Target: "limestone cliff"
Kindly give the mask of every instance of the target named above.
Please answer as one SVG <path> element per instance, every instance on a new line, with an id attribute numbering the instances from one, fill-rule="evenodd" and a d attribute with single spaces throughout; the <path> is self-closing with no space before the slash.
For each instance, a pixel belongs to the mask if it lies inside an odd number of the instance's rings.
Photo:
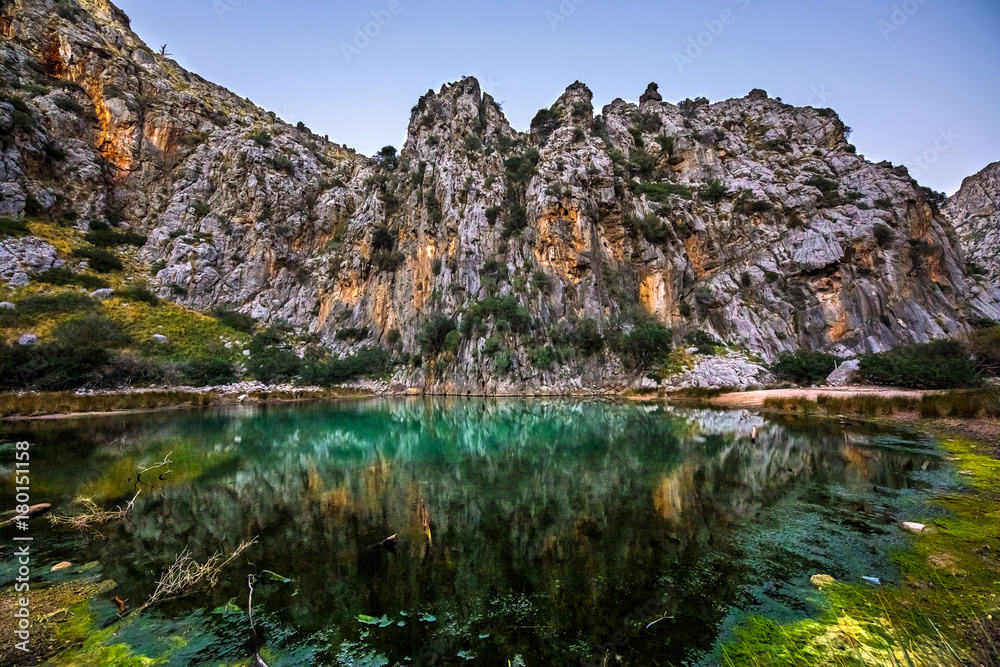
<path id="1" fill-rule="evenodd" d="M 988 166 L 979 173 L 964 180 L 962 187 L 948 202 L 944 210 L 954 223 L 971 264 L 969 268 L 972 273 L 986 275 L 995 284 L 1000 282 L 1000 161 Z"/>
<path id="2" fill-rule="evenodd" d="M 832 110 L 790 107 L 758 90 L 742 98 L 711 104 L 703 98 L 670 105 L 651 86 L 638 105 L 618 99 L 595 115 L 590 89 L 576 82 L 523 133 L 512 129 L 495 101 L 471 77 L 428 93 L 415 105 L 403 150 L 370 159 L 285 122 L 150 50 L 129 28 L 127 17 L 106 0 L 17 0 L 0 8 L 3 154 L 0 164 L 0 216 L 49 216 L 86 228 L 90 220 L 105 220 L 149 235 L 130 261 L 153 269 L 160 295 L 198 310 L 226 304 L 267 323 L 285 321 L 340 351 L 374 343 L 394 349 L 411 362 L 396 379 L 434 391 L 510 392 L 632 386 L 644 374 L 623 364 L 611 343 L 648 313 L 681 336 L 698 329 L 767 360 L 800 346 L 845 354 L 888 349 L 898 343 L 964 334 L 971 320 L 1000 319 L 997 295 L 982 276 L 970 275 L 954 230 L 937 208 L 940 202 L 898 166 L 868 163 L 847 140 L 845 126 Z M 427 346 L 429 327 L 458 328 L 445 346 Z"/>

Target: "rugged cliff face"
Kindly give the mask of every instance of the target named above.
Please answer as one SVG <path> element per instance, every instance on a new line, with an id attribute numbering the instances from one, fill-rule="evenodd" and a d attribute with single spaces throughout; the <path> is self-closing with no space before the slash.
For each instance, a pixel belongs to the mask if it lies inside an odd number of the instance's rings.
<path id="1" fill-rule="evenodd" d="M 438 391 L 470 392 L 627 387 L 645 374 L 620 360 L 612 341 L 649 315 L 674 330 L 676 340 L 698 329 L 767 360 L 801 346 L 847 354 L 964 333 L 971 319 L 1000 319 L 1000 305 L 984 276 L 970 276 L 954 230 L 937 208 L 942 202 L 897 166 L 868 163 L 847 142 L 845 126 L 832 110 L 790 107 L 758 90 L 737 101 L 665 103 L 652 84 L 637 104 L 616 100 L 596 115 L 588 87 L 576 82 L 522 134 L 512 129 L 495 101 L 471 77 L 428 93 L 415 105 L 404 148 L 370 159 L 293 126 L 151 51 L 128 27 L 128 19 L 107 0 L 20 0 L 0 9 L 3 151 L 0 173 L 0 216 L 49 216 L 85 228 L 95 219 L 147 233 L 148 242 L 130 258 L 133 266 L 152 267 L 160 295 L 197 310 L 225 304 L 267 323 L 285 321 L 340 351 L 378 343 L 411 360 L 397 379 Z"/>
<path id="2" fill-rule="evenodd" d="M 968 258 L 973 265 L 969 267 L 971 274 L 988 276 L 994 284 L 1000 282 L 1000 162 L 995 162 L 979 173 L 966 179 L 958 192 L 948 200 L 944 211 L 952 220 L 966 250 Z"/>

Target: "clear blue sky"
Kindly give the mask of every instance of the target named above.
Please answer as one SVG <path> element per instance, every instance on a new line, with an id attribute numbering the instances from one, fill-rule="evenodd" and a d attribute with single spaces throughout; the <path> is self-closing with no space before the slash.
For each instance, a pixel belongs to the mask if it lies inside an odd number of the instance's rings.
<path id="1" fill-rule="evenodd" d="M 402 144 L 411 108 L 426 90 L 471 74 L 499 100 L 512 124 L 523 131 L 539 108 L 550 105 L 569 84 L 578 79 L 592 87 L 598 108 L 618 97 L 635 102 L 652 80 L 670 102 L 703 95 L 713 101 L 745 95 L 759 87 L 793 105 L 833 106 L 854 130 L 852 140 L 868 159 L 908 165 L 923 184 L 952 194 L 963 178 L 1000 159 L 1000 8 L 998 0 L 803 0 L 502 0 L 365 0 L 318 2 L 255 0 L 118 0 L 117 4 L 132 17 L 134 30 L 153 48 L 165 43 L 180 64 L 293 122 L 302 121 L 318 133 L 370 155 L 386 144 Z M 355 43 L 356 30 L 374 21 L 372 12 L 380 13 L 384 25 L 367 25 L 374 38 Z M 360 49 L 345 56 L 344 45 Z"/>

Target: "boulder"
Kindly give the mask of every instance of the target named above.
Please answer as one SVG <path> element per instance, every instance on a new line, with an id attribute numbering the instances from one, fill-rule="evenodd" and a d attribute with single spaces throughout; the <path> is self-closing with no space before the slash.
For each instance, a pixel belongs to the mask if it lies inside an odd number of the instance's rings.
<path id="1" fill-rule="evenodd" d="M 0 309 L 14 309 L 15 307 L 16 306 L 12 303 L 8 302 L 0 302 Z"/>
<path id="2" fill-rule="evenodd" d="M 168 343 L 168 339 L 165 335 L 159 334 L 154 334 L 152 337 L 153 342 L 160 344 L 164 344 Z"/>
<path id="3" fill-rule="evenodd" d="M 95 291 L 90 294 L 91 298 L 100 301 L 105 301 L 113 297 L 115 293 L 114 289 L 107 288 L 99 289 Z"/>
<path id="4" fill-rule="evenodd" d="M 29 285 L 30 281 L 29 276 L 25 273 L 19 272 L 13 274 L 9 281 L 9 285 L 13 287 L 24 287 Z"/>
<path id="5" fill-rule="evenodd" d="M 860 360 L 848 360 L 842 364 L 829 375 L 826 381 L 829 386 L 834 387 L 842 387 L 851 384 L 857 375 L 860 369 Z"/>
<path id="6" fill-rule="evenodd" d="M 829 575 L 823 574 L 816 574 L 811 577 L 810 581 L 813 586 L 821 589 L 832 585 L 836 583 L 836 579 Z"/>
<path id="7" fill-rule="evenodd" d="M 36 346 L 39 341 L 38 336 L 33 334 L 25 334 L 20 337 L 19 341 L 19 345 L 24 346 Z"/>

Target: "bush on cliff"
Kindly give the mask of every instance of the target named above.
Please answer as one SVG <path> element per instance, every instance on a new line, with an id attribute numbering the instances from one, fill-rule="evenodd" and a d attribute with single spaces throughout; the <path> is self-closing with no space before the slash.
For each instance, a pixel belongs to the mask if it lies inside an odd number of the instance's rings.
<path id="1" fill-rule="evenodd" d="M 628 333 L 621 336 L 618 342 L 619 347 L 625 357 L 634 367 L 647 368 L 668 355 L 673 347 L 673 331 L 656 321 L 648 321 L 639 324 Z"/>

